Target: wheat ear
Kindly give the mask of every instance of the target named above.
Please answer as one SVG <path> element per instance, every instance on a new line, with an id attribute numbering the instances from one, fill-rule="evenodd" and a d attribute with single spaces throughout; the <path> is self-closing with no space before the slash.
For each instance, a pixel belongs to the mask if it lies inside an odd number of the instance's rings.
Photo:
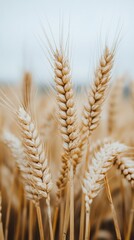
<path id="1" fill-rule="evenodd" d="M 80 162 L 85 156 L 84 155 L 86 152 L 85 170 L 88 164 L 87 161 L 88 157 L 89 141 L 89 137 L 92 133 L 97 127 L 99 125 L 102 108 L 103 104 L 111 77 L 111 70 L 113 65 L 114 57 L 114 52 L 113 50 L 111 51 L 106 47 L 102 56 L 99 62 L 99 66 L 97 68 L 95 72 L 94 80 L 88 93 L 87 100 L 86 104 L 84 105 L 82 123 L 81 127 L 81 131 L 80 133 L 81 135 L 79 143 L 79 147 L 80 151 L 79 156 L 76 162 Z M 83 239 L 83 236 L 84 232 L 82 231 L 83 227 L 81 227 L 80 234 L 80 235 Z M 80 221 L 82 221 L 81 218 L 84 214 L 84 209 L 81 209 L 81 214 Z M 81 206 L 85 205 L 84 204 L 83 202 Z M 84 199 L 82 196 L 82 200 L 84 201 Z"/>
<path id="2" fill-rule="evenodd" d="M 4 240 L 4 234 L 3 229 L 2 216 L 2 200 L 1 191 L 0 194 L 0 239 L 3 240 Z"/>
<path id="3" fill-rule="evenodd" d="M 31 200 L 34 200 L 34 202 L 37 206 L 37 213 L 40 217 L 38 202 L 40 198 L 45 197 L 48 209 L 48 213 L 50 232 L 51 239 L 53 239 L 52 228 L 51 224 L 50 203 L 50 198 L 49 194 L 52 188 L 52 183 L 50 171 L 48 166 L 48 162 L 44 151 L 43 145 L 41 141 L 39 136 L 38 131 L 30 115 L 21 107 L 19 110 L 17 115 L 22 137 L 23 147 L 24 145 L 25 154 L 27 158 L 27 162 L 30 168 L 30 172 L 27 174 L 30 174 L 30 180 L 26 186 L 25 187 L 26 192 L 27 190 L 27 195 Z M 37 197 L 33 199 L 33 195 Z M 30 187 L 29 183 L 31 183 Z"/>
<path id="4" fill-rule="evenodd" d="M 93 83 L 92 83 L 88 93 L 87 102 L 84 106 L 83 114 L 82 127 L 81 136 L 82 134 L 80 145 L 80 150 L 83 151 L 83 149 L 86 143 L 88 138 L 97 127 L 99 125 L 101 112 L 102 110 L 102 106 L 105 99 L 111 77 L 111 71 L 113 66 L 114 56 L 114 50 L 110 51 L 108 47 L 106 47 L 102 56 L 100 60 L 99 65 L 95 72 L 95 75 Z"/>
<path id="5" fill-rule="evenodd" d="M 60 182 L 58 179 L 58 183 L 57 185 L 59 189 L 63 188 L 63 186 L 62 182 L 64 181 L 64 185 L 66 185 L 67 179 L 65 179 L 66 173 L 69 167 L 70 174 L 69 172 L 70 192 L 71 192 L 70 197 L 70 239 L 74 240 L 74 201 L 73 178 L 73 166 L 75 162 L 78 157 L 79 150 L 78 145 L 78 140 L 77 121 L 74 102 L 74 96 L 71 79 L 71 75 L 70 71 L 69 62 L 65 54 L 62 50 L 60 51 L 56 50 L 54 57 L 55 57 L 55 81 L 56 85 L 57 97 L 59 109 L 59 117 L 60 127 L 63 143 L 63 148 L 65 157 L 61 159 L 64 160 L 60 174 Z"/>
<path id="6" fill-rule="evenodd" d="M 134 212 L 134 161 L 132 159 L 125 157 L 119 157 L 121 158 L 116 158 L 115 160 L 115 164 L 120 171 L 121 173 L 127 181 L 131 184 L 132 194 L 132 204 L 129 217 L 127 233 L 126 234 L 126 239 L 129 240 L 130 238 L 132 227 L 132 226 L 134 215 L 133 210 Z"/>
<path id="7" fill-rule="evenodd" d="M 108 171 L 112 166 L 113 165 L 113 161 L 117 155 L 126 150 L 127 148 L 126 146 L 117 142 L 113 142 L 115 143 L 108 144 L 108 143 L 103 146 L 98 153 L 95 154 L 95 156 L 92 161 L 92 165 L 90 166 L 89 164 L 88 168 L 87 172 L 86 170 L 84 181 L 83 179 L 83 186 L 82 188 L 85 195 L 86 218 L 87 223 L 86 226 L 85 240 L 89 239 L 89 235 L 88 226 L 89 222 L 90 208 L 94 198 L 97 196 L 103 186 L 103 183 L 106 175 Z"/>

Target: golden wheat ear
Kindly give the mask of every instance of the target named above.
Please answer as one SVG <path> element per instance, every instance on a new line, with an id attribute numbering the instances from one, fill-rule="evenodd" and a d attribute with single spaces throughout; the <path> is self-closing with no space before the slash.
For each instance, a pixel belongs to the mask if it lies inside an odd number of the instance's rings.
<path id="1" fill-rule="evenodd" d="M 83 153 L 87 144 L 88 138 L 92 133 L 98 126 L 100 122 L 100 118 L 102 110 L 103 103 L 105 99 L 111 77 L 111 71 L 113 66 L 114 58 L 114 51 L 109 49 L 110 48 L 106 47 L 102 56 L 99 62 L 99 65 L 96 70 L 95 73 L 94 79 L 89 90 L 86 103 L 84 106 L 82 118 L 81 137 L 80 143 L 79 148 L 80 146 L 80 152 L 79 161 L 80 161 L 83 155 Z"/>
<path id="2" fill-rule="evenodd" d="M 125 157 L 119 157 L 117 158 L 116 158 L 114 163 L 116 167 L 120 170 L 121 173 L 124 177 L 131 185 L 131 206 L 128 222 L 127 232 L 125 238 L 127 240 L 129 240 L 131 236 L 131 234 L 134 218 L 134 213 L 133 215 L 134 207 L 134 162 L 131 158 Z"/>
<path id="3" fill-rule="evenodd" d="M 86 218 L 86 222 L 87 220 L 86 229 L 86 237 L 88 237 L 84 239 L 88 239 L 90 234 L 89 231 L 88 227 L 89 223 L 89 218 L 91 205 L 93 201 L 93 200 L 99 193 L 103 186 L 105 177 L 108 171 L 113 165 L 115 157 L 117 156 L 124 151 L 128 150 L 127 149 L 127 147 L 123 144 L 117 143 L 119 142 L 115 142 L 113 143 L 107 143 L 101 148 L 99 152 L 96 153 L 94 158 L 92 160 L 92 164 L 91 166 L 89 165 L 84 177 L 82 189 L 83 189 L 83 193 L 85 194 L 85 198 Z"/>
<path id="4" fill-rule="evenodd" d="M 46 199 L 47 206 L 48 210 L 48 214 L 50 231 L 51 240 L 53 239 L 52 227 L 51 218 L 50 201 L 50 197 L 49 195 L 53 185 L 51 177 L 50 170 L 48 165 L 48 161 L 45 155 L 44 148 L 42 143 L 36 126 L 30 115 L 26 112 L 24 108 L 20 108 L 17 115 L 21 133 L 22 138 L 22 142 L 24 147 L 25 156 L 27 161 L 26 171 L 29 177 L 29 181 L 25 180 L 26 181 L 25 185 L 26 195 L 30 200 L 34 200 L 34 202 L 37 206 L 37 213 L 38 217 L 40 215 L 40 211 L 38 207 L 40 198 L 45 197 Z M 29 166 L 29 170 L 27 171 L 27 166 Z M 43 233 L 40 234 L 43 235 Z M 31 198 L 34 197 L 33 199 Z"/>
<path id="5" fill-rule="evenodd" d="M 1 191 L 0 194 L 0 239 L 3 240 L 4 240 L 4 234 L 3 229 L 2 216 L 2 200 Z"/>

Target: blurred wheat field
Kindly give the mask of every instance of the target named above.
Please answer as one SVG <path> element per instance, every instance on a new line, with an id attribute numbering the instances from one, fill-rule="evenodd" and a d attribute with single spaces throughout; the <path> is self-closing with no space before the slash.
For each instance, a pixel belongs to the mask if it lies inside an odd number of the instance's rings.
<path id="1" fill-rule="evenodd" d="M 115 46 L 104 48 L 96 67 L 92 81 L 86 89 L 77 90 L 73 85 L 73 80 L 71 74 L 71 69 L 67 47 L 60 43 L 55 49 L 50 44 L 50 53 L 52 65 L 54 87 L 44 92 L 34 84 L 31 73 L 25 72 L 22 82 L 15 86 L 1 86 L 0 91 L 0 192 L 0 240 L 17 239 L 65 240 L 111 239 L 134 239 L 134 134 L 133 130 L 134 124 L 134 80 L 128 80 L 128 76 L 124 76 L 111 80 L 112 71 L 116 54 Z"/>

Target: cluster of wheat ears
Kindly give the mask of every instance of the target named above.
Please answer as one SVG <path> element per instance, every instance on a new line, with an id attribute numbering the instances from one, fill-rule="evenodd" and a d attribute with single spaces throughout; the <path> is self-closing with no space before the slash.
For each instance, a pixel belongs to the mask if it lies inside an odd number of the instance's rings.
<path id="1" fill-rule="evenodd" d="M 93 78 L 86 90 L 76 91 L 73 87 L 68 53 L 67 48 L 61 44 L 54 49 L 50 46 L 51 53 L 50 53 L 54 78 L 54 88 L 44 93 L 41 91 L 35 94 L 35 87 L 30 73 L 25 73 L 22 87 L 14 86 L 12 88 L 7 86 L 1 87 L 0 94 L 1 109 L 0 122 L 0 240 L 17 239 L 65 240 L 114 239 L 134 239 L 134 155 L 134 100 L 133 81 L 126 82 L 127 76 L 115 80 L 114 84 L 111 81 L 111 73 L 115 58 L 116 50 L 115 46 L 111 48 L 105 47 L 95 70 Z"/>

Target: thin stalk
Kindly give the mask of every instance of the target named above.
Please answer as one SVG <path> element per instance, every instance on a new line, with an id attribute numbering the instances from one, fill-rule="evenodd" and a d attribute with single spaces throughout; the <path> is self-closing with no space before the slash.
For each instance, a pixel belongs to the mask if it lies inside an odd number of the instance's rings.
<path id="1" fill-rule="evenodd" d="M 26 219 L 27 213 L 27 200 L 24 195 L 24 203 L 22 215 L 22 240 L 26 239 L 25 238 L 26 225 L 26 221 L 27 217 Z"/>
<path id="2" fill-rule="evenodd" d="M 70 199 L 70 195 L 69 186 L 67 186 L 66 201 L 65 211 L 64 220 L 63 235 L 63 240 L 66 240 L 68 227 L 69 223 L 69 217 L 70 209 L 69 211 L 70 207 L 70 202 L 69 204 Z"/>
<path id="3" fill-rule="evenodd" d="M 121 188 L 122 202 L 122 210 L 123 224 L 123 228 L 124 236 L 126 236 L 126 224 L 127 226 L 126 217 L 126 212 L 125 197 L 125 193 L 124 180 L 126 179 L 121 179 Z"/>
<path id="4" fill-rule="evenodd" d="M 38 203 L 34 206 L 36 207 L 37 216 L 38 224 L 39 228 L 40 240 L 44 240 L 44 235 L 43 226 L 41 212 L 39 204 Z"/>
<path id="5" fill-rule="evenodd" d="M 54 240 L 53 234 L 52 221 L 51 216 L 51 212 L 50 201 L 49 196 L 46 201 L 47 205 L 48 215 L 49 225 L 50 235 L 50 239 L 53 240 Z"/>
<path id="6" fill-rule="evenodd" d="M 82 194 L 81 207 L 80 222 L 80 227 L 79 240 L 83 239 L 84 237 L 84 230 L 85 216 L 85 197 L 83 192 L 82 190 Z M 85 155 L 86 159 L 84 167 L 84 174 L 88 166 L 89 160 L 89 137 L 87 142 L 86 157 Z"/>
<path id="7" fill-rule="evenodd" d="M 0 224 L 0 239 L 3 240 L 4 240 L 4 238 L 3 225 L 1 221 Z"/>
<path id="8" fill-rule="evenodd" d="M 128 240 L 130 239 L 131 235 L 132 228 L 133 224 L 134 216 L 134 189 L 132 189 L 132 201 L 131 205 L 132 203 L 131 208 L 129 216 L 128 227 L 127 234 L 125 239 Z"/>
<path id="9" fill-rule="evenodd" d="M 29 203 L 29 228 L 28 239 L 31 240 L 33 239 L 33 204 L 31 200 Z"/>
<path id="10" fill-rule="evenodd" d="M 11 195 L 8 202 L 7 211 L 6 216 L 5 231 L 5 240 L 9 239 L 8 238 L 8 230 L 10 217 L 11 207 L 13 192 L 14 192 L 15 182 L 16 176 L 18 172 L 18 170 L 16 167 L 13 174 L 13 177 L 14 175 L 11 187 Z"/>
<path id="11" fill-rule="evenodd" d="M 90 238 L 90 210 L 86 210 L 86 219 L 85 232 L 85 240 L 89 240 Z"/>
<path id="12" fill-rule="evenodd" d="M 59 210 L 59 205 L 55 207 L 54 211 L 53 224 L 53 235 L 55 239 L 55 234 L 56 230 L 57 222 Z"/>
<path id="13" fill-rule="evenodd" d="M 105 185 L 106 189 L 107 197 L 110 204 L 111 209 L 112 213 L 112 217 L 113 217 L 114 224 L 116 235 L 117 240 L 121 240 L 121 235 L 118 222 L 116 213 L 113 202 L 110 189 L 107 178 L 106 176 L 104 180 L 105 181 Z"/>
<path id="14" fill-rule="evenodd" d="M 23 194 L 23 190 L 21 185 L 19 183 L 19 205 L 18 214 L 17 225 L 16 229 L 15 240 L 18 240 L 19 238 L 21 223 L 21 214 L 22 202 L 23 196 L 22 198 Z"/>
<path id="15" fill-rule="evenodd" d="M 70 240 L 74 240 L 74 181 L 73 177 L 74 179 L 73 172 L 73 166 L 71 163 L 70 170 Z"/>
<path id="16" fill-rule="evenodd" d="M 59 239 L 62 239 L 63 226 L 64 216 L 64 200 L 62 197 L 60 208 L 60 226 L 59 235 Z"/>
<path id="17" fill-rule="evenodd" d="M 3 229 L 2 216 L 2 202 L 1 191 L 0 194 L 0 239 L 3 240 L 4 240 L 4 234 Z"/>
<path id="18" fill-rule="evenodd" d="M 85 218 L 85 197 L 82 191 L 81 205 L 80 221 L 80 227 L 79 240 L 83 239 L 84 233 L 84 224 L 85 220 L 84 222 Z"/>

